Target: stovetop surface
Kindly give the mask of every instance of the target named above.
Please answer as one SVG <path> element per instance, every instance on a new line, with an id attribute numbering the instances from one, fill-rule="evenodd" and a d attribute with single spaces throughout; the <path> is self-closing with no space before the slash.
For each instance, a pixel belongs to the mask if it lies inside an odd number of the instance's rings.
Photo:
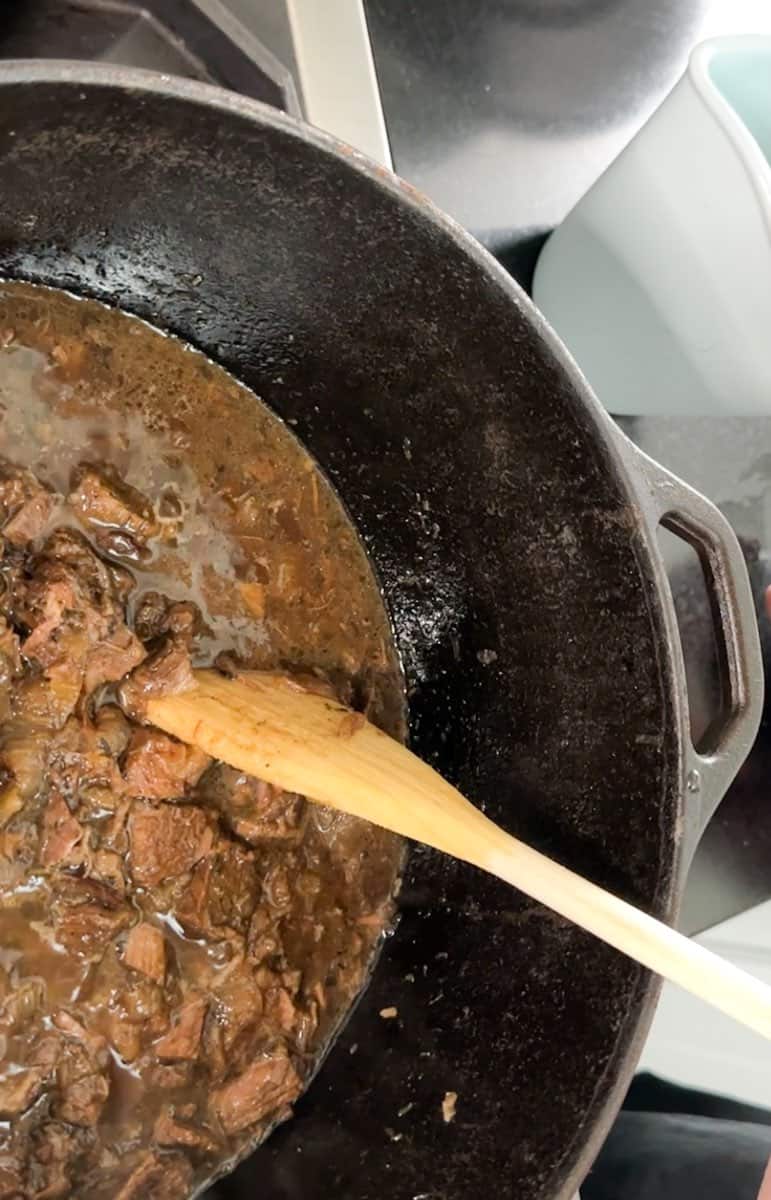
<path id="1" fill-rule="evenodd" d="M 84 59 L 160 71 L 224 86 L 282 109 L 290 109 L 281 70 L 271 64 L 255 62 L 218 21 L 209 16 L 192 0 L 141 0 L 140 4 L 121 0 L 4 0 L 3 19 L 0 29 L 0 58 L 38 58 Z"/>

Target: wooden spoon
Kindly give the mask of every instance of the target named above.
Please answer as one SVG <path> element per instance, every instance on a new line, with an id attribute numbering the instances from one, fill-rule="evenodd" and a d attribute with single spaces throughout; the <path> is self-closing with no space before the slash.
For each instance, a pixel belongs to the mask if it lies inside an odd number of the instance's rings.
<path id="1" fill-rule="evenodd" d="M 771 989 L 767 985 L 626 902 L 558 864 L 500 829 L 425 763 L 362 717 L 324 696 L 310 692 L 285 675 L 250 672 L 232 680 L 212 671 L 197 671 L 195 688 L 180 694 L 151 697 L 147 707 L 148 718 L 154 725 L 245 773 L 433 847 L 483 869 L 514 886 L 663 977 L 683 987 L 765 1037 L 771 1039 Z"/>

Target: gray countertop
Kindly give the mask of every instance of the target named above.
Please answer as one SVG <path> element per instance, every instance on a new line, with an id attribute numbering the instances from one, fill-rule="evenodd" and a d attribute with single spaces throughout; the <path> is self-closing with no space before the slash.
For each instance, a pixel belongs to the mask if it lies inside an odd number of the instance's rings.
<path id="1" fill-rule="evenodd" d="M 505 261 L 527 287 L 540 243 L 634 135 L 681 74 L 692 46 L 706 37 L 735 32 L 771 32 L 771 5 L 763 0 L 364 0 L 395 169 L 465 226 Z"/>

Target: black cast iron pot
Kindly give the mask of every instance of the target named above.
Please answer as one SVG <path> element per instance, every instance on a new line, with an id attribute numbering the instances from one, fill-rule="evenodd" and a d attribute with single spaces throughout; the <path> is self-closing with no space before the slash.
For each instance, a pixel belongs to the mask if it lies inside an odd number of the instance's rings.
<path id="1" fill-rule="evenodd" d="M 741 553 L 726 523 L 709 504 L 633 449 L 602 412 L 568 356 L 515 284 L 474 242 L 412 190 L 342 145 L 256 104 L 208 87 L 137 72 L 72 64 L 0 65 L 0 274 L 64 287 L 135 312 L 203 349 L 261 395 L 294 428 L 333 479 L 361 531 L 381 579 L 408 675 L 412 745 L 506 828 L 660 917 L 673 917 L 697 836 L 750 747 L 759 719 L 761 680 L 755 618 Z M 595 1155 L 628 1082 L 656 999 L 655 981 L 631 962 L 511 890 L 465 866 L 419 849 L 410 855 L 397 931 L 387 944 L 370 987 L 292 1121 L 210 1194 L 276 1200 L 474 1200 L 488 1192 L 521 1200 L 569 1198 Z M 700 755 L 690 743 L 681 653 L 654 531 L 661 518 L 699 547 L 719 620 L 726 679 L 726 714 Z M 458 1094 L 456 1119 L 445 1125 L 440 1104 L 447 1090 Z M 378 1018 L 385 1006 L 398 1008 L 397 1021 Z"/>

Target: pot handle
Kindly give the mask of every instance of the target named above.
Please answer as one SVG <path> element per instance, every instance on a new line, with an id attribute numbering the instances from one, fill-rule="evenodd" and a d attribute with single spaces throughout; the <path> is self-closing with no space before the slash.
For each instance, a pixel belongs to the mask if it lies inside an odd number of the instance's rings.
<path id="1" fill-rule="evenodd" d="M 698 751 L 693 747 L 688 720 L 688 698 L 684 661 L 674 605 L 668 585 L 669 609 L 667 616 L 679 679 L 682 719 L 684 724 L 686 812 L 695 812 L 696 830 L 694 846 L 750 751 L 759 728 L 763 705 L 764 679 L 756 610 L 745 560 L 737 538 L 727 519 L 710 501 L 625 439 L 647 484 L 644 500 L 649 528 L 654 538 L 660 524 L 687 542 L 699 555 L 709 595 L 717 641 L 721 676 L 722 712 L 704 737 Z"/>

